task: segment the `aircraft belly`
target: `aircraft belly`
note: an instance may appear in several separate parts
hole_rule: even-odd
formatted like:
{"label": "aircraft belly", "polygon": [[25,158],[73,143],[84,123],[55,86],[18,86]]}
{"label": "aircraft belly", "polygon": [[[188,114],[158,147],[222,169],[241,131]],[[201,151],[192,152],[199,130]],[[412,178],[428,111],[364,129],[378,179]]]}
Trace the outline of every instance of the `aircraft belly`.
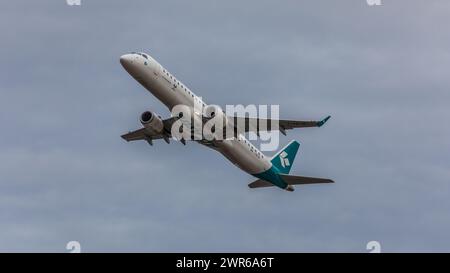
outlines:
{"label": "aircraft belly", "polygon": [[252,153],[246,149],[235,139],[230,139],[232,140],[226,139],[228,140],[221,141],[216,144],[220,152],[230,161],[235,165],[246,172],[250,174],[259,173],[265,171],[265,165],[262,159],[258,158]]}

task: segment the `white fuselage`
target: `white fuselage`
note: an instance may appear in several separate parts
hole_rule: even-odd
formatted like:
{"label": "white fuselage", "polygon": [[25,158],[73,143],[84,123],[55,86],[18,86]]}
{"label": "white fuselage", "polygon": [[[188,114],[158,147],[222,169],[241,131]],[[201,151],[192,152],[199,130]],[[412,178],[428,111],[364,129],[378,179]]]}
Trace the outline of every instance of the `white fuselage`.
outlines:
{"label": "white fuselage", "polygon": [[[175,105],[185,105],[193,108],[195,103],[206,106],[200,97],[198,97],[184,84],[175,78],[172,74],[149,55],[142,53],[133,53],[124,55],[120,59],[121,63],[130,75],[134,78],[171,110]],[[269,159],[247,140],[243,134],[239,134],[238,137],[217,141],[213,141],[216,150],[223,154],[226,158],[241,169],[250,174],[258,174],[270,169],[272,165]]]}

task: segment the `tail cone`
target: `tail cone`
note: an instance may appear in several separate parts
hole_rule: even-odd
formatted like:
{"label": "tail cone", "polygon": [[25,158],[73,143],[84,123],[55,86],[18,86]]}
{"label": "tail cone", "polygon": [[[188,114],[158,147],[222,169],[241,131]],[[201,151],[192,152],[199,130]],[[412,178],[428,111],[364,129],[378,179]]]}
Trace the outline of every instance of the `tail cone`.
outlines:
{"label": "tail cone", "polygon": [[292,185],[288,185],[285,189],[286,191],[293,192],[295,190],[293,186]]}

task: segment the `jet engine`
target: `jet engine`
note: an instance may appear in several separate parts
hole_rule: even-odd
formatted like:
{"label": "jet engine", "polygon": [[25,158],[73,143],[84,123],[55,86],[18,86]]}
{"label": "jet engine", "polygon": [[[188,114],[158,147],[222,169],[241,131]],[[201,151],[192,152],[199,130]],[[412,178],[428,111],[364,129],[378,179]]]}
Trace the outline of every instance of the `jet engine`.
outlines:
{"label": "jet engine", "polygon": [[150,132],[153,133],[160,133],[164,130],[164,125],[162,119],[154,113],[150,111],[146,111],[141,114],[140,119],[141,124]]}

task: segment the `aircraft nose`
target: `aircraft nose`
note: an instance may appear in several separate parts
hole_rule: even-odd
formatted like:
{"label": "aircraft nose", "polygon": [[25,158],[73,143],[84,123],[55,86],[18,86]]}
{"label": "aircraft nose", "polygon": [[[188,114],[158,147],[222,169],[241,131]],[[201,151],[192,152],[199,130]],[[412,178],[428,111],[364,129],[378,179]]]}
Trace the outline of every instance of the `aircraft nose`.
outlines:
{"label": "aircraft nose", "polygon": [[120,57],[120,62],[124,68],[126,68],[130,66],[133,62],[132,54],[125,54]]}

